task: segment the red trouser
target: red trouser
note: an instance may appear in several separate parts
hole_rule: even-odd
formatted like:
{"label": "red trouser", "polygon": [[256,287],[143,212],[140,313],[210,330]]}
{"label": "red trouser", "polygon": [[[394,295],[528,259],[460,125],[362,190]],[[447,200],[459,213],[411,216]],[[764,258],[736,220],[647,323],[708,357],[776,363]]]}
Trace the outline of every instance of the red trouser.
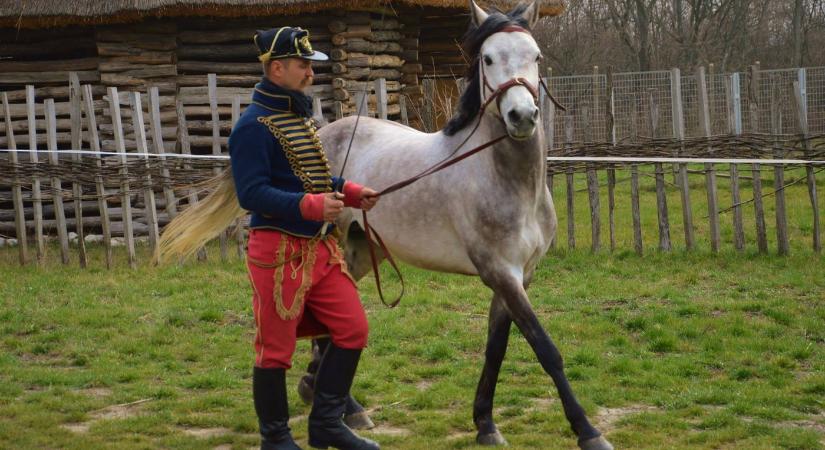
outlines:
{"label": "red trouser", "polygon": [[255,340],[256,366],[263,368],[290,368],[297,337],[316,337],[329,335],[335,346],[347,349],[363,349],[367,344],[368,323],[354,282],[346,270],[346,266],[335,239],[331,237],[317,241],[288,235],[274,230],[252,229],[249,236],[247,265],[253,289],[253,307],[257,330]]}

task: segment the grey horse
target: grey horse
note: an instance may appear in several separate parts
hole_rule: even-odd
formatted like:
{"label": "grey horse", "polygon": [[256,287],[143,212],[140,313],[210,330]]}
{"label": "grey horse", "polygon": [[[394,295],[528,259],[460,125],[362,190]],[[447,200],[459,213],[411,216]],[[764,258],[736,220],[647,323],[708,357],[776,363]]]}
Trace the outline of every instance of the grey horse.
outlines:
{"label": "grey horse", "polygon": [[[452,156],[504,135],[508,138],[469,158],[386,196],[370,214],[369,223],[382,237],[392,255],[405,262],[424,269],[477,276],[493,291],[484,366],[475,396],[473,418],[478,430],[477,443],[491,445],[507,444],[494,422],[492,410],[497,377],[506,351],[511,323],[515,323],[534,351],[540,363],[555,384],[566,415],[582,449],[612,450],[611,444],[589,423],[565,376],[561,354],[536,317],[526,292],[538,263],[546,253],[557,229],[557,219],[551,196],[545,182],[545,138],[536,101],[541,51],[529,32],[539,18],[537,4],[521,5],[507,13],[486,12],[471,1],[470,5],[472,20],[464,45],[472,61],[466,77],[468,83],[456,113],[441,132],[424,133],[394,122],[365,118],[348,117],[321,128],[320,136],[334,172],[338,174],[347,159],[342,176],[378,189],[422,171]],[[337,220],[343,236],[341,240],[352,275],[359,279],[372,270],[361,216],[347,210]]]}

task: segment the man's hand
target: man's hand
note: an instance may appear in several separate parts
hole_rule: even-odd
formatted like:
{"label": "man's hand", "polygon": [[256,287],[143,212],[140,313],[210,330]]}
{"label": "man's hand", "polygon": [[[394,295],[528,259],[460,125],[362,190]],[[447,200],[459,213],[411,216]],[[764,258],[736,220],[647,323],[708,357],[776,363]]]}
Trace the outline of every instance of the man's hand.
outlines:
{"label": "man's hand", "polygon": [[343,211],[344,205],[343,199],[344,195],[337,192],[324,193],[323,212],[323,219],[327,222],[334,222],[337,218],[339,214]]}
{"label": "man's hand", "polygon": [[372,189],[367,187],[364,187],[361,192],[360,207],[363,211],[368,211],[375,206],[379,199],[378,193]]}

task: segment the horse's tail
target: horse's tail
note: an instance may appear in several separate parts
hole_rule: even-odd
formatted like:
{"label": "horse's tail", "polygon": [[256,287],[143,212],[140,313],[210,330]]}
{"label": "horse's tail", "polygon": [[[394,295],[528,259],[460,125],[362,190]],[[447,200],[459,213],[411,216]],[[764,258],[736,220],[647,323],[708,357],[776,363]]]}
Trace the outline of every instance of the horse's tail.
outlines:
{"label": "horse's tail", "polygon": [[154,260],[156,264],[187,258],[193,254],[210,240],[216,237],[247,212],[240,206],[235,190],[231,169],[227,168],[220,174],[196,186],[196,187],[209,192],[206,198],[190,206],[177,216],[165,227],[161,236],[154,256]]}

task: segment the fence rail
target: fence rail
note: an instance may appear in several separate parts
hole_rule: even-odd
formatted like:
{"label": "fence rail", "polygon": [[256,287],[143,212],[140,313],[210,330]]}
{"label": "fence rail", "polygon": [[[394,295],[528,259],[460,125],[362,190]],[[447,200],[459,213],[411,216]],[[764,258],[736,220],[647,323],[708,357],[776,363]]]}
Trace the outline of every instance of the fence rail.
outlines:
{"label": "fence rail", "polygon": [[[568,112],[559,111],[545,98],[540,98],[548,144],[548,184],[553,191],[569,249],[581,244],[581,219],[589,217],[591,250],[602,250],[602,228],[606,228],[611,251],[630,242],[638,253],[644,252],[646,227],[656,226],[657,248],[666,252],[675,248],[673,232],[682,231],[686,250],[707,243],[712,251],[719,251],[728,239],[739,252],[750,242],[766,253],[772,240],[779,254],[789,253],[791,236],[811,235],[813,250],[821,252],[821,232],[817,177],[825,160],[825,68],[762,71],[754,66],[748,73],[718,74],[703,67],[684,75],[679,70],[616,74],[595,72],[591,75],[547,78],[548,84]],[[108,268],[113,265],[113,245],[125,245],[130,265],[136,266],[135,236],[146,236],[149,247],[155,247],[159,230],[182,209],[200,199],[195,186],[226,167],[226,136],[247,102],[243,96],[218,97],[216,77],[207,77],[208,120],[187,121],[182,100],[176,106],[177,130],[162,128],[158,90],[123,93],[109,87],[103,95],[71,76],[69,103],[56,105],[50,98],[37,103],[34,86],[26,87],[23,104],[11,105],[7,93],[2,93],[5,134],[0,145],[0,203],[0,244],[17,244],[21,264],[29,263],[31,246],[38,261],[43,261],[46,240],[56,233],[63,263],[70,263],[70,242],[75,241],[81,266],[87,265],[85,242],[103,241]],[[810,206],[801,212],[797,203],[789,206],[785,191],[805,181]],[[220,259],[229,259],[229,240],[237,241],[237,256],[243,256],[243,232],[222,235]],[[108,142],[104,148],[101,138],[101,113],[106,116]],[[375,84],[376,102],[387,98],[380,79]],[[59,127],[66,127],[71,144],[60,144]],[[191,155],[194,144],[209,151],[209,155]],[[653,224],[643,216],[654,207],[657,216]],[[765,173],[772,178],[772,190],[761,183]],[[367,101],[364,91],[354,93],[361,103]],[[786,181],[786,173],[806,172]],[[719,179],[726,179],[727,189],[720,189]],[[745,208],[754,208],[751,217],[745,217]],[[731,225],[721,216],[731,213]],[[678,210],[681,220],[670,217]]]}

